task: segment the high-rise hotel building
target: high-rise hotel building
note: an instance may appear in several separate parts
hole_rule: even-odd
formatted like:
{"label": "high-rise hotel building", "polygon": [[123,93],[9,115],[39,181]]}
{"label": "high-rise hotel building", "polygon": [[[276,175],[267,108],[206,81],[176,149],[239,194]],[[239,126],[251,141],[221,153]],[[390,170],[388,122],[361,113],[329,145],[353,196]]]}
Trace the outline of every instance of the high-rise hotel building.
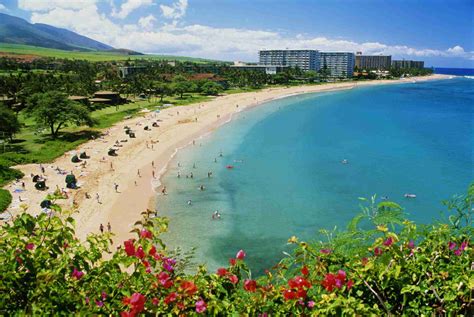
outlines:
{"label": "high-rise hotel building", "polygon": [[314,70],[315,71],[319,70],[320,56],[319,51],[315,50],[263,50],[259,52],[259,64],[261,65],[282,66],[297,67],[304,71]]}
{"label": "high-rise hotel building", "polygon": [[392,67],[400,69],[404,69],[415,68],[421,69],[424,68],[424,61],[420,61],[404,60],[393,60],[392,63]]}
{"label": "high-rise hotel building", "polygon": [[361,52],[357,52],[355,59],[355,66],[360,70],[386,70],[390,69],[392,60],[391,61],[391,56],[387,55],[364,55],[363,56]]}
{"label": "high-rise hotel building", "polygon": [[355,63],[355,57],[353,53],[345,52],[320,52],[320,68],[322,69],[327,68],[330,72],[330,77],[352,77]]}

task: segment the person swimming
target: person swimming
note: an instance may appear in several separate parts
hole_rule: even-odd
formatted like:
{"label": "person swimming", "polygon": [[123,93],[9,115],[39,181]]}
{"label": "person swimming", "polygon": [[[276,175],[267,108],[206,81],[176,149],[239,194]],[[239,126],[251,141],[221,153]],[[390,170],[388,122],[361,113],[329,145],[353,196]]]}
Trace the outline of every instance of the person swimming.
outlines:
{"label": "person swimming", "polygon": [[188,205],[192,205],[192,200],[188,200],[187,203]]}

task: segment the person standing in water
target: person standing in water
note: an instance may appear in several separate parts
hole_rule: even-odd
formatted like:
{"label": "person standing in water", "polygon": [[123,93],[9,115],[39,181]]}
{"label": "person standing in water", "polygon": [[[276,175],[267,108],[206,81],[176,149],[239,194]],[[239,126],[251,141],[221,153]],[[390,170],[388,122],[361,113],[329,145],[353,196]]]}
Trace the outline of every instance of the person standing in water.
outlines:
{"label": "person standing in water", "polygon": [[166,192],[166,186],[163,186],[161,193],[164,195],[168,194]]}

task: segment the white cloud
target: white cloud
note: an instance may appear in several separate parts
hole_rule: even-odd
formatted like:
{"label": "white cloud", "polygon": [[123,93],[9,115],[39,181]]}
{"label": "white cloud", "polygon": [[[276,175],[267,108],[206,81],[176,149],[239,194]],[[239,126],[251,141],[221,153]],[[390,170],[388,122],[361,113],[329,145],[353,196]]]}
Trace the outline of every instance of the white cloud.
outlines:
{"label": "white cloud", "polygon": [[68,1],[62,0],[18,0],[18,8],[23,10],[32,11],[47,11],[55,9],[72,9],[76,10],[88,6],[93,5],[99,0],[72,0]]}
{"label": "white cloud", "polygon": [[188,0],[178,0],[170,6],[164,5],[160,5],[160,8],[164,17],[170,19],[177,20],[183,17],[186,13],[187,8],[188,4]]}
{"label": "white cloud", "polygon": [[142,27],[143,29],[148,30],[152,29],[153,27],[154,22],[155,22],[158,20],[151,14],[145,17],[141,17],[138,21],[138,25]]}
{"label": "white cloud", "polygon": [[[458,44],[445,50],[424,48],[416,48],[403,45],[390,45],[378,42],[359,42],[338,38],[316,37],[300,34],[292,36],[282,32],[233,28],[218,28],[202,25],[190,25],[178,26],[175,20],[184,16],[187,6],[187,0],[180,0],[171,6],[160,6],[163,13],[167,18],[174,19],[173,23],[157,26],[157,19],[151,14],[142,17],[134,24],[120,24],[113,21],[106,15],[99,12],[96,3],[92,0],[81,0],[83,6],[65,8],[61,6],[45,10],[45,6],[41,7],[36,6],[31,17],[31,22],[40,22],[66,28],[116,47],[121,47],[146,52],[181,55],[230,60],[257,60],[258,50],[267,49],[293,48],[298,49],[317,49],[323,51],[347,51],[354,52],[361,51],[365,54],[389,54],[396,58],[403,58],[422,59],[428,57],[439,57],[444,58],[453,57],[474,60],[474,52],[465,50]],[[51,3],[59,0],[48,1],[22,0],[29,3]],[[121,11],[124,9],[122,4]]]}
{"label": "white cloud", "polygon": [[9,11],[8,8],[4,7],[6,6],[0,3],[0,11],[7,11],[8,12]]}
{"label": "white cloud", "polygon": [[126,0],[120,7],[120,11],[116,12],[115,8],[112,12],[112,16],[118,18],[123,19],[127,17],[130,13],[139,8],[143,6],[148,6],[153,4],[153,0]]}

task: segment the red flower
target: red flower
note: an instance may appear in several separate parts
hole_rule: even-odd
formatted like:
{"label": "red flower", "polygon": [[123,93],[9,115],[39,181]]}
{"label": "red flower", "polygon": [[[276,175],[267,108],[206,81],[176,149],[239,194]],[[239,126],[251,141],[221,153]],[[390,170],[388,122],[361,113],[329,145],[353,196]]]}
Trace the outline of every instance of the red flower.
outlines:
{"label": "red flower", "polygon": [[346,286],[348,290],[352,288],[354,284],[352,280],[349,280],[346,285]]}
{"label": "red flower", "polygon": [[364,267],[368,262],[368,259],[369,258],[365,257],[361,259],[361,262]]}
{"label": "red flower", "polygon": [[449,249],[452,250],[456,248],[456,243],[450,241],[448,244]]}
{"label": "red flower", "polygon": [[286,300],[290,300],[298,298],[297,297],[297,296],[296,292],[290,289],[287,289],[283,291],[283,295]]}
{"label": "red flower", "polygon": [[26,248],[27,250],[31,250],[35,247],[34,243],[28,243],[27,245],[26,243]]}
{"label": "red flower", "polygon": [[224,268],[220,268],[218,269],[217,270],[217,275],[222,277],[228,274],[228,271]]}
{"label": "red flower", "polygon": [[391,237],[387,238],[383,243],[383,245],[388,247],[392,245],[393,243],[393,238]]}
{"label": "red flower", "polygon": [[73,272],[72,272],[71,276],[77,279],[77,280],[81,279],[84,275],[84,272],[80,271],[79,271],[75,268],[73,268]]}
{"label": "red flower", "polygon": [[382,255],[383,252],[381,248],[377,247],[374,249],[374,252],[375,256],[379,256]]}
{"label": "red flower", "polygon": [[146,301],[146,297],[140,293],[135,293],[131,295],[133,296],[123,298],[122,303],[127,306],[130,306],[131,308],[129,312],[123,312],[122,311],[121,316],[130,316],[132,317],[137,315],[144,310],[144,306]]}
{"label": "red flower", "polygon": [[341,270],[339,270],[337,274],[334,274],[330,273],[326,274],[324,279],[321,283],[324,288],[328,291],[331,292],[335,288],[342,288],[344,285],[347,285],[348,289],[352,288],[353,282],[348,280],[347,284],[346,284],[346,280],[347,276],[345,271]]}
{"label": "red flower", "polygon": [[156,306],[159,304],[159,299],[155,297],[155,298],[152,299],[152,303],[155,307]]}
{"label": "red flower", "polygon": [[177,298],[177,293],[175,292],[173,292],[169,294],[164,300],[165,304],[168,305],[172,302],[174,302]]}
{"label": "red flower", "polygon": [[162,272],[157,275],[159,276],[157,276],[161,285],[165,287],[163,288],[168,288],[172,286],[173,285],[173,281],[171,280],[169,275],[165,272]]}
{"label": "red flower", "polygon": [[106,300],[107,296],[106,292],[102,291],[101,294],[101,296],[102,300]]}
{"label": "red flower", "polygon": [[237,284],[238,282],[238,277],[235,275],[231,275],[227,278],[232,282],[230,283]]}
{"label": "red flower", "polygon": [[130,239],[126,241],[125,240],[124,245],[125,251],[128,256],[134,256],[135,254],[134,240],[132,239]]}
{"label": "red flower", "polygon": [[140,237],[143,238],[148,239],[152,239],[152,233],[146,229],[142,229],[140,232]]}
{"label": "red flower", "polygon": [[201,299],[195,303],[196,312],[198,313],[202,313],[206,311],[207,307],[206,303]]}
{"label": "red flower", "polygon": [[288,285],[292,288],[301,288],[305,287],[306,288],[310,288],[311,286],[311,285],[307,280],[302,277],[298,276],[297,276],[288,281]]}
{"label": "red flower", "polygon": [[188,295],[192,295],[198,291],[198,290],[195,284],[191,281],[182,281],[180,285],[180,289],[186,293]]}
{"label": "red flower", "polygon": [[305,266],[303,266],[301,270],[301,273],[306,276],[307,275],[309,274],[309,271],[307,267]]}
{"label": "red flower", "polygon": [[249,292],[255,292],[256,290],[257,284],[255,280],[248,280],[248,279],[244,281],[244,289]]}
{"label": "red flower", "polygon": [[231,258],[229,259],[229,263],[231,266],[235,266],[236,262],[236,259],[235,258]]}
{"label": "red flower", "polygon": [[246,256],[245,252],[243,250],[239,250],[236,255],[236,259],[243,260]]}
{"label": "red flower", "polygon": [[154,257],[156,254],[156,248],[154,245],[150,248],[149,253],[149,255]]}
{"label": "red flower", "polygon": [[135,254],[138,258],[143,259],[145,257],[145,253],[141,245],[140,247],[139,245],[138,249],[137,249]]}

